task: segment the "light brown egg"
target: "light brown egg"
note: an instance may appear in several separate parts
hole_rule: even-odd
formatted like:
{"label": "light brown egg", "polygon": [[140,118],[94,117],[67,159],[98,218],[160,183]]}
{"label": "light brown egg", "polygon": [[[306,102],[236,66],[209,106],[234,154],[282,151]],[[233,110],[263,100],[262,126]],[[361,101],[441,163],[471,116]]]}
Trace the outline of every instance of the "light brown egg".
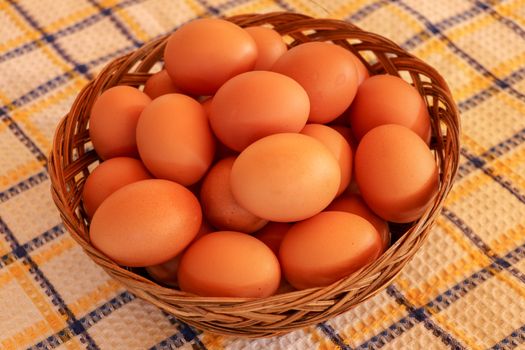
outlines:
{"label": "light brown egg", "polygon": [[255,41],[257,48],[257,58],[253,70],[269,70],[279,57],[287,51],[287,47],[279,33],[270,28],[258,26],[244,28]]}
{"label": "light brown egg", "polygon": [[151,175],[144,166],[141,161],[133,158],[123,157],[116,157],[99,164],[87,178],[84,185],[82,195],[83,205],[89,217],[92,217],[99,205],[112,193],[118,189],[126,185],[134,182],[151,178]]}
{"label": "light brown egg", "polygon": [[310,101],[310,109],[309,122],[323,124],[334,120],[346,110],[353,100],[358,86],[358,79],[354,54],[337,45],[324,42],[309,42],[297,46],[289,50],[279,58],[272,68],[273,71],[289,76],[301,84],[308,94]]}
{"label": "light brown egg", "polygon": [[428,144],[430,140],[431,132],[430,119],[426,104],[416,89],[402,79],[398,77],[390,75],[376,75],[368,79],[360,85],[356,96],[348,112],[352,130],[357,140],[359,140],[369,131],[378,126],[386,124],[397,124],[409,128],[417,134]]}
{"label": "light brown egg", "polygon": [[267,221],[256,216],[245,209],[237,203],[232,194],[230,186],[230,173],[236,157],[230,157],[221,160],[215,164],[207,174],[203,181],[200,193],[201,204],[205,216],[212,225],[221,230],[229,230],[250,233],[254,232],[266,225]]}
{"label": "light brown egg", "polygon": [[382,247],[381,240],[375,228],[366,220],[356,215],[344,212],[334,211],[326,211],[306,220],[294,224],[285,235],[281,244],[279,257],[285,277],[291,285],[298,289],[302,289],[325,286],[335,282],[374,261],[380,254]]}
{"label": "light brown egg", "polygon": [[165,69],[164,69],[150,76],[146,82],[144,87],[144,91],[152,100],[160,96],[171,93],[182,93],[180,89],[176,87]]}
{"label": "light brown egg", "polygon": [[168,39],[164,54],[165,68],[175,84],[183,90],[191,94],[200,95],[211,95],[229,79],[239,74],[253,69],[257,58],[257,46],[251,36],[242,28],[230,22],[220,19],[203,18],[191,21],[175,31]]}
{"label": "light brown egg", "polygon": [[236,76],[223,85],[214,96],[211,108],[210,123],[215,134],[222,143],[234,150],[241,151],[256,140],[275,133],[298,132],[304,127],[308,118],[309,108],[309,101],[307,93],[296,81],[284,75],[266,71],[252,71]]}
{"label": "light brown egg", "polygon": [[355,161],[355,170],[356,180],[363,198],[369,207],[384,220],[400,223],[406,223],[416,220],[422,215],[437,193],[438,187],[438,171],[434,156],[426,144],[416,133],[405,127],[393,124],[388,124],[374,128],[365,135],[361,141],[356,152]]}
{"label": "light brown egg", "polygon": [[211,111],[211,106],[213,98],[211,95],[200,102],[205,112],[207,117],[209,118]]}
{"label": "light brown egg", "polygon": [[278,255],[281,242],[285,234],[293,224],[287,223],[274,222],[270,222],[254,234],[254,238],[255,237],[260,240],[268,246],[274,253],[274,254]]}
{"label": "light brown egg", "polygon": [[199,230],[202,218],[201,209],[197,198],[188,190],[184,187],[171,181],[156,179],[149,179],[136,182],[126,185],[108,196],[95,213],[91,222],[89,234],[91,242],[94,246],[119,264],[132,267],[136,267],[156,265],[167,261],[173,258],[183,250],[193,239]]}
{"label": "light brown egg", "polygon": [[339,163],[327,147],[312,137],[300,134],[284,133],[268,136],[255,142],[249,146],[239,155],[234,163],[230,177],[232,192],[238,203],[257,216],[271,221],[286,222],[302,220],[319,213],[333,200],[339,188],[341,173]]}
{"label": "light brown egg", "polygon": [[381,238],[383,251],[385,251],[390,246],[391,236],[387,222],[375,214],[366,204],[359,194],[343,194],[332,202],[326,209],[326,211],[342,211],[357,215],[363,218],[369,222],[375,227]]}
{"label": "light brown egg", "polygon": [[[166,262],[157,265],[149,266],[145,267],[146,272],[156,281],[167,285],[173,287],[178,287],[177,273],[182,253],[171,259]],[[197,234],[193,240],[190,245],[204,235],[213,232],[214,230],[207,222],[203,220],[200,228]]]}
{"label": "light brown egg", "polygon": [[354,62],[356,66],[358,81],[358,85],[362,84],[365,80],[369,78],[369,74],[368,70],[364,64],[357,56],[353,55],[354,61]]}
{"label": "light brown egg", "polygon": [[211,164],[214,156],[215,148],[215,142],[212,134],[203,108],[197,101],[185,95],[179,94],[166,94],[152,101],[144,110],[137,125],[137,145],[142,160],[150,172],[157,177],[174,181],[186,186],[193,184],[200,180]]}
{"label": "light brown egg", "polygon": [[257,239],[244,233],[228,231],[220,231],[206,235],[190,246],[187,251],[183,254],[178,271],[178,279],[181,290],[202,296],[217,297],[234,297],[257,298],[267,297],[275,293],[279,286],[280,280],[280,266],[277,258],[267,246]]}
{"label": "light brown egg", "polygon": [[350,182],[352,173],[352,150],[350,145],[340,133],[328,126],[320,124],[307,124],[300,133],[310,136],[316,139],[325,145],[333,154],[339,163],[341,174],[341,179],[339,188],[337,192],[337,195],[341,194],[348,186]]}
{"label": "light brown egg", "polygon": [[138,157],[136,142],[136,128],[139,117],[144,108],[150,103],[151,99],[144,93],[135,88],[128,86],[115,86],[103,92],[94,102],[91,112],[89,124],[89,132],[90,138],[97,153],[103,160],[119,156],[132,157]]}

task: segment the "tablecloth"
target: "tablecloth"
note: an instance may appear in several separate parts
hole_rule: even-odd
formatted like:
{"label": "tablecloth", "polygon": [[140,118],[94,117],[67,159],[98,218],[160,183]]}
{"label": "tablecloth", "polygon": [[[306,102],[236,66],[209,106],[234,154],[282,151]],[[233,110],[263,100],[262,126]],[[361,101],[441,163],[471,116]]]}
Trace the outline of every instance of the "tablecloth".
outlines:
{"label": "tablecloth", "polygon": [[[521,0],[439,0],[348,1],[296,0],[123,0],[0,0],[0,349],[304,349],[525,349],[525,2]],[[134,296],[90,260],[66,232],[51,199],[46,162],[56,124],[70,106],[77,92],[110,60],[196,17],[272,11],[283,10],[347,20],[369,31],[385,35],[439,70],[448,82],[461,112],[463,131],[459,175],[443,211],[424,246],[391,286],[369,301],[329,321],[279,337],[255,340],[225,337],[199,332]]]}

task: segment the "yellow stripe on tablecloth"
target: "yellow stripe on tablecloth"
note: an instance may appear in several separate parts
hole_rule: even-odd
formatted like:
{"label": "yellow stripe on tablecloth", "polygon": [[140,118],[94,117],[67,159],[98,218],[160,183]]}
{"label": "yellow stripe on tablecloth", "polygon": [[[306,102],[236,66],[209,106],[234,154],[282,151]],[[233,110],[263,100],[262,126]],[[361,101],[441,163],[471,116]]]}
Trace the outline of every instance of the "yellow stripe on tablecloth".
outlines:
{"label": "yellow stripe on tablecloth", "polygon": [[405,11],[400,8],[400,7],[393,4],[388,4],[387,8],[389,12],[393,13],[394,14],[402,20],[403,20],[403,23],[407,25],[411,28],[413,33],[417,33],[421,32],[424,28],[421,23],[415,20],[413,16],[409,14]]}
{"label": "yellow stripe on tablecloth", "polygon": [[63,253],[63,252],[72,248],[76,246],[76,242],[68,235],[55,242],[45,249],[43,249],[32,255],[33,261],[39,265],[40,265]]}
{"label": "yellow stripe on tablecloth", "polygon": [[466,178],[459,180],[461,181],[456,181],[449,194],[446,200],[446,205],[450,206],[460,200],[476,191],[484,185],[488,183],[493,180],[491,178],[482,173],[475,173]]}
{"label": "yellow stripe on tablecloth", "polygon": [[43,320],[36,322],[32,325],[21,330],[20,332],[9,338],[1,341],[0,344],[2,349],[7,350],[25,348],[27,345],[35,342],[45,334],[48,332],[48,323]]}
{"label": "yellow stripe on tablecloth", "polygon": [[484,28],[491,24],[495,24],[496,20],[488,14],[484,13],[484,14],[476,16],[472,20],[464,22],[457,26],[452,27],[451,29],[447,31],[447,36],[451,41],[456,41],[462,38],[467,35],[471,34]]}
{"label": "yellow stripe on tablecloth", "polygon": [[57,92],[40,99],[30,105],[15,110],[12,114],[13,120],[23,123],[25,128],[29,131],[31,135],[39,144],[44,145],[45,149],[45,154],[51,150],[51,144],[50,137],[47,137],[31,122],[30,117],[35,114],[41,112],[47,108],[68,98],[76,94],[88,81],[83,76],[77,75],[74,79],[63,88]]}
{"label": "yellow stripe on tablecloth", "polygon": [[369,0],[353,0],[355,1],[351,1],[343,2],[343,5],[333,11],[332,10],[331,16],[338,19],[341,18],[348,16],[348,14],[356,12],[356,11],[370,2]]}
{"label": "yellow stripe on tablecloth", "polygon": [[34,173],[42,169],[42,168],[46,161],[39,161],[35,159],[23,165],[18,166],[14,169],[4,170],[3,171],[5,175],[0,175],[0,187],[7,187],[12,184],[17,182],[21,179],[25,178]]}
{"label": "yellow stripe on tablecloth", "polygon": [[525,26],[525,18],[520,16],[520,12],[516,9],[525,7],[525,3],[521,0],[515,0],[513,1],[509,0],[504,2],[501,2],[493,7],[497,12],[503,16],[512,18],[516,21],[522,26]]}
{"label": "yellow stripe on tablecloth", "polygon": [[143,42],[147,42],[151,38],[134,19],[132,16],[130,16],[126,9],[121,8],[114,11],[114,12],[132,31],[136,38]]}
{"label": "yellow stripe on tablecloth", "polygon": [[43,30],[48,33],[53,33],[70,26],[99,12],[97,8],[91,5],[90,5],[55,21],[42,27]]}
{"label": "yellow stripe on tablecloth", "polygon": [[454,323],[450,322],[445,315],[436,313],[430,309],[429,311],[432,316],[434,320],[442,326],[447,332],[452,334],[455,338],[459,340],[463,343],[467,345],[469,350],[482,350],[483,346],[479,344],[473,339],[460,329],[455,326]]}
{"label": "yellow stripe on tablecloth", "polygon": [[516,246],[516,242],[522,243],[523,239],[525,236],[525,223],[518,223],[515,227],[511,228],[499,236],[490,241],[488,244],[495,253],[499,255],[503,255]]}
{"label": "yellow stripe on tablecloth", "polygon": [[[69,71],[71,67],[65,62],[48,47],[46,43],[42,42],[41,38],[41,34],[36,31],[26,22],[19,17],[11,7],[8,6],[3,9],[8,16],[22,31],[26,33],[26,37],[27,41],[36,40],[36,44],[53,64],[65,71]],[[4,50],[4,48],[0,46],[0,51]]]}
{"label": "yellow stripe on tablecloth", "polygon": [[69,309],[76,315],[80,315],[85,313],[94,308],[92,307],[102,301],[110,299],[116,292],[123,289],[123,286],[115,280],[111,279],[99,286],[94,290],[84,295],[73,303],[68,304]]}

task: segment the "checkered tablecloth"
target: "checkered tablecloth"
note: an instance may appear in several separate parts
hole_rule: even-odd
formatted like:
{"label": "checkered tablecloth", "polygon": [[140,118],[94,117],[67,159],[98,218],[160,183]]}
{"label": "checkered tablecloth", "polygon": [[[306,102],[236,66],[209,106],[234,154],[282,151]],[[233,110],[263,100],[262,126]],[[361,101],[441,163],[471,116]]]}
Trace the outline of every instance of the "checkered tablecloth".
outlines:
{"label": "checkered tablecloth", "polygon": [[[0,0],[0,349],[253,349],[525,349],[525,0],[396,0],[390,1],[346,0],[222,0]],[[50,184],[45,165],[56,124],[70,106],[77,92],[110,60],[198,16],[264,12],[277,10],[298,11],[312,16],[345,19],[365,29],[388,37],[438,69],[447,80],[461,111],[463,128],[460,169],[457,182],[426,244],[388,289],[351,311],[326,322],[276,338],[253,340],[229,338],[197,331],[135,297],[90,260],[64,229],[50,197]]]}

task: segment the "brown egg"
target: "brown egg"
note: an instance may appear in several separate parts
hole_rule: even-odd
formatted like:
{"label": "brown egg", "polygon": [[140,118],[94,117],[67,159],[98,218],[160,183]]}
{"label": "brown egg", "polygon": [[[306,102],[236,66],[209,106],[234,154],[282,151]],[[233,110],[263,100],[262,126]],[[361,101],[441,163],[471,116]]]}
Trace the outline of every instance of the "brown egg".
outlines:
{"label": "brown egg", "polygon": [[165,68],[175,84],[184,91],[197,95],[211,95],[229,79],[239,74],[253,69],[257,56],[257,47],[251,36],[242,28],[230,22],[220,19],[203,18],[191,21],[177,29],[168,39],[164,54]]}
{"label": "brown egg", "polygon": [[386,124],[397,124],[409,128],[417,134],[428,144],[430,140],[431,132],[430,119],[426,104],[416,89],[402,79],[398,77],[390,75],[376,75],[368,79],[360,85],[356,96],[352,105],[348,111],[352,130],[357,140],[359,140],[369,131],[378,126]]}
{"label": "brown egg", "polygon": [[339,163],[341,174],[341,179],[339,188],[337,192],[337,195],[341,194],[348,186],[350,182],[352,173],[352,150],[350,145],[340,133],[328,126],[320,124],[307,124],[300,133],[310,136],[316,139],[325,145],[332,153],[338,161]]}
{"label": "brown egg", "polygon": [[284,237],[284,235],[292,225],[291,223],[270,222],[261,229],[254,234],[254,238],[255,237],[260,240],[268,246],[274,253],[274,254],[278,255],[281,242]]}
{"label": "brown egg", "polygon": [[181,90],[176,87],[169,76],[166,70],[164,69],[149,77],[146,82],[144,87],[144,91],[152,100],[160,96],[171,93],[181,93]]}
{"label": "brown egg", "polygon": [[151,178],[151,175],[144,166],[141,161],[133,158],[123,157],[116,157],[108,160],[97,166],[87,178],[83,188],[82,197],[84,208],[89,217],[92,217],[99,205],[112,193],[118,189],[126,185],[134,182]]}
{"label": "brown egg", "polygon": [[[171,259],[166,262],[156,265],[144,267],[147,272],[154,280],[172,287],[178,287],[177,273],[182,253]],[[188,247],[194,242],[204,235],[213,232],[214,230],[206,221],[202,221],[201,227],[196,235]]]}
{"label": "brown egg", "polygon": [[147,95],[135,88],[128,86],[115,86],[103,92],[94,102],[91,112],[89,124],[89,132],[90,138],[97,153],[103,160],[119,156],[132,157],[138,157],[135,134],[138,118],[145,107],[149,104],[151,100]]}
{"label": "brown egg", "polygon": [[281,244],[279,257],[285,277],[291,285],[298,289],[302,289],[325,286],[335,282],[374,261],[380,254],[382,247],[381,240],[375,228],[366,220],[356,215],[344,212],[334,211],[326,211],[292,226],[285,235]]}
{"label": "brown egg", "polygon": [[203,180],[200,195],[201,203],[205,217],[207,218],[212,225],[221,230],[229,230],[250,233],[254,232],[266,225],[267,221],[256,216],[240,206],[234,198],[231,191],[230,184],[230,176],[235,157],[230,157],[221,160],[214,165]]}
{"label": "brown egg", "polygon": [[188,190],[184,187],[171,181],[156,179],[149,179],[136,182],[126,185],[108,196],[95,213],[92,220],[89,233],[91,242],[94,246],[119,264],[132,267],[136,267],[156,265],[167,261],[173,258],[183,250],[193,239],[199,230],[202,218],[201,209],[197,198]]}
{"label": "brown egg", "polygon": [[257,239],[244,233],[228,231],[220,231],[206,235],[190,246],[187,251],[183,254],[178,271],[178,277],[180,288],[184,291],[202,296],[217,297],[234,297],[257,298],[267,297],[275,293],[279,286],[280,280],[280,267],[277,258],[267,246]]}
{"label": "brown egg", "polygon": [[361,141],[356,152],[355,161],[355,170],[356,180],[363,198],[369,207],[384,220],[400,223],[412,222],[420,217],[431,203],[438,190],[438,169],[432,153],[426,144],[416,133],[405,127],[393,124],[388,124],[374,128],[365,135]]}
{"label": "brown egg", "polygon": [[212,162],[215,150],[215,142],[212,134],[203,108],[198,102],[187,96],[180,94],[166,94],[152,101],[144,110],[140,117],[137,127],[137,144],[140,155],[145,165],[151,173],[157,177],[174,181],[186,186],[196,183],[205,174]]}
{"label": "brown egg", "polygon": [[357,215],[363,218],[369,222],[375,227],[381,238],[383,251],[387,250],[390,245],[391,237],[390,231],[387,222],[375,214],[366,204],[359,194],[345,194],[335,199],[326,209],[326,211],[342,211]]}
{"label": "brown egg", "polygon": [[310,101],[310,108],[309,123],[327,123],[335,119],[345,111],[351,103],[356,93],[358,85],[358,79],[354,55],[340,46],[324,42],[309,42],[297,46],[289,50],[279,58],[272,68],[273,71],[289,76],[301,84],[308,94]]}
{"label": "brown egg", "polygon": [[234,150],[241,151],[256,140],[275,133],[298,132],[304,127],[308,118],[309,108],[308,95],[298,83],[285,75],[266,71],[252,71],[236,76],[223,85],[214,96],[211,108],[210,123],[215,134],[222,143]]}
{"label": "brown egg", "polygon": [[284,133],[268,136],[255,142],[244,150],[237,158],[234,163],[230,177],[232,193],[239,204],[257,216],[271,221],[286,222],[302,220],[319,213],[334,199],[340,184],[340,169],[339,164],[328,148],[312,137],[300,134]]}
{"label": "brown egg", "polygon": [[201,101],[201,104],[205,112],[207,117],[209,118],[211,111],[211,106],[213,98],[213,97],[210,96]]}
{"label": "brown egg", "polygon": [[358,85],[362,84],[364,80],[368,79],[369,78],[369,74],[368,70],[364,64],[357,56],[353,55],[354,61],[354,62],[356,66],[358,81]]}
{"label": "brown egg", "polygon": [[269,70],[279,57],[287,51],[287,47],[279,33],[272,29],[266,27],[256,26],[254,27],[247,27],[245,29],[255,41],[257,48],[258,55],[253,70]]}

